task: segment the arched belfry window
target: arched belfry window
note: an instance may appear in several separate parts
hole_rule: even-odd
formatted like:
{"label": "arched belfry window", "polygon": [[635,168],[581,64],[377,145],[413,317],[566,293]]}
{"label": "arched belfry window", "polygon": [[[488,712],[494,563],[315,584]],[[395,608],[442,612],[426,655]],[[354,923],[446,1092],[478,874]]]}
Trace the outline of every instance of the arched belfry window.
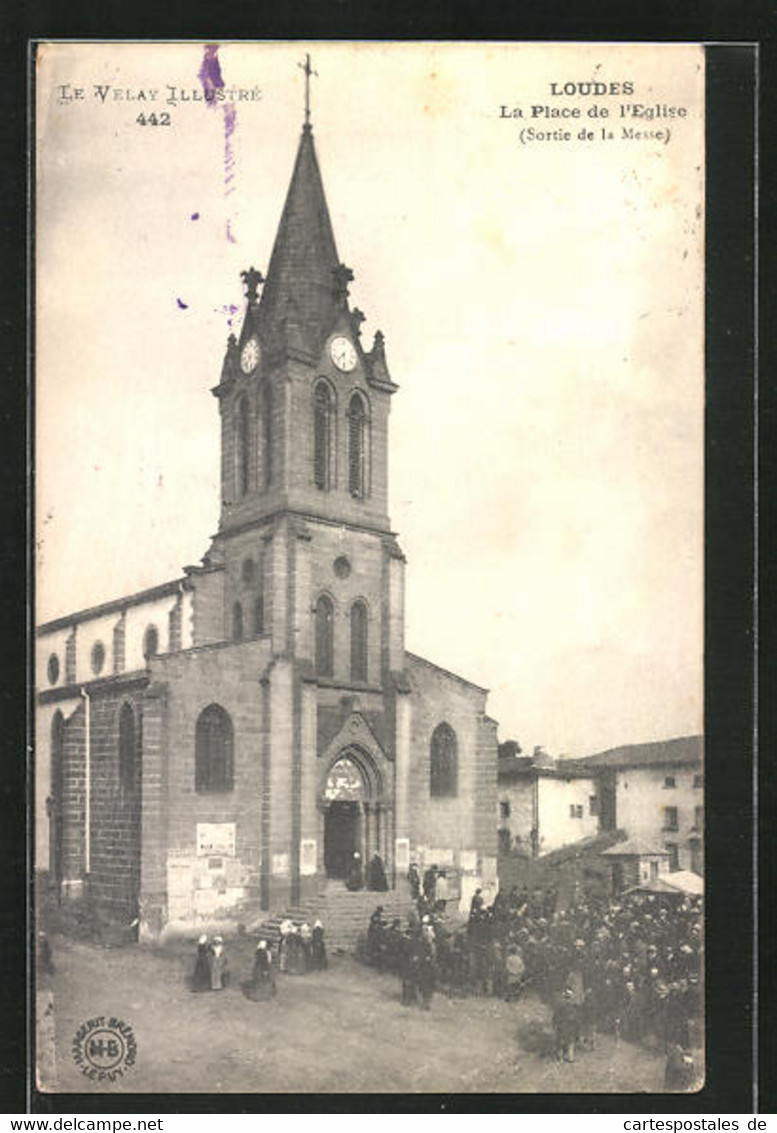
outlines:
{"label": "arched belfry window", "polygon": [[242,604],[238,600],[233,607],[233,615],[232,636],[234,641],[241,641],[244,635],[243,614]]}
{"label": "arched belfry window", "polygon": [[456,797],[458,789],[458,762],[456,734],[448,723],[441,723],[434,730],[430,745],[430,796],[435,797]]}
{"label": "arched belfry window", "polygon": [[231,720],[227,712],[218,704],[210,704],[200,715],[196,724],[195,747],[195,788],[197,792],[225,792],[233,789],[233,729]]}
{"label": "arched belfry window", "polygon": [[247,398],[245,396],[240,399],[237,409],[236,432],[237,471],[238,489],[238,495],[243,496],[248,493],[250,481],[250,416]]}
{"label": "arched belfry window", "polygon": [[358,393],[354,393],[350,400],[348,410],[348,462],[349,490],[352,495],[361,498],[366,494],[366,411],[364,401]]}
{"label": "arched belfry window", "polygon": [[330,487],[330,463],[331,441],[332,401],[331,393],[325,382],[321,381],[316,384],[314,393],[313,422],[313,468],[315,485],[319,488],[325,490]]}
{"label": "arched belfry window", "polygon": [[261,446],[262,450],[261,459],[263,487],[267,487],[272,483],[273,475],[273,453],[272,449],[273,427],[273,399],[272,388],[269,381],[265,381],[262,391],[261,400]]}
{"label": "arched belfry window", "polygon": [[355,681],[367,681],[368,677],[368,613],[366,605],[363,600],[357,600],[351,607],[350,613],[351,651],[351,679]]}
{"label": "arched belfry window", "polygon": [[136,791],[136,738],[135,717],[132,707],[129,703],[124,703],[120,711],[119,720],[119,783],[122,794],[126,795]]}
{"label": "arched belfry window", "polygon": [[316,602],[315,611],[315,663],[316,671],[319,676],[329,677],[333,676],[334,668],[334,607],[331,598],[327,595],[321,595]]}

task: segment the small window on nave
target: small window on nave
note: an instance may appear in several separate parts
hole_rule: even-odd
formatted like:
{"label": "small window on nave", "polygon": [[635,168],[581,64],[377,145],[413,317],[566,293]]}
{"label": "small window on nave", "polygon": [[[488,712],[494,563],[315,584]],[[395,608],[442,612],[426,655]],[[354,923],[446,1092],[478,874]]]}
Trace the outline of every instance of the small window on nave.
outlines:
{"label": "small window on nave", "polygon": [[159,651],[159,636],[158,631],[155,625],[149,625],[145,631],[143,641],[143,653],[144,659],[148,660],[156,655]]}
{"label": "small window on nave", "polygon": [[92,647],[91,656],[91,665],[93,673],[97,676],[102,672],[105,664],[106,654],[104,645],[101,641],[97,641]]}
{"label": "small window on nave", "polygon": [[458,763],[456,734],[448,723],[441,723],[436,727],[431,739],[430,748],[430,796],[435,797],[455,797],[458,792]]}
{"label": "small window on nave", "polygon": [[200,714],[196,725],[195,748],[195,788],[197,792],[224,792],[233,790],[234,775],[233,762],[233,729],[230,715],[218,704],[211,704]]}
{"label": "small window on nave", "polygon": [[244,635],[243,616],[243,610],[241,602],[234,602],[233,611],[232,636],[234,641],[241,641]]}

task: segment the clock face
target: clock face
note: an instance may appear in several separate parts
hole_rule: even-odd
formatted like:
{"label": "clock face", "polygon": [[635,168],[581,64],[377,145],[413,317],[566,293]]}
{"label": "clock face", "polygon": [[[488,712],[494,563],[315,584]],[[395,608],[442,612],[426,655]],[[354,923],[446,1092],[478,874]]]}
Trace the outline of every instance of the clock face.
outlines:
{"label": "clock face", "polygon": [[255,337],[251,337],[244,345],[241,355],[241,369],[247,374],[253,371],[259,362],[260,352],[259,344]]}
{"label": "clock face", "polygon": [[344,372],[350,372],[356,365],[357,359],[356,350],[350,341],[346,338],[342,336],[337,336],[332,341],[330,347],[330,353],[333,361],[338,368]]}

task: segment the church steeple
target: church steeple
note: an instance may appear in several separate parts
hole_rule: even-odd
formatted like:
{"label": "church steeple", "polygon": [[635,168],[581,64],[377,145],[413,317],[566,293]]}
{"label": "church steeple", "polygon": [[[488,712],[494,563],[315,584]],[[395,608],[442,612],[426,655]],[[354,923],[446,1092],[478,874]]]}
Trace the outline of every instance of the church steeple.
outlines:
{"label": "church steeple", "polygon": [[305,123],[259,306],[258,325],[260,336],[269,344],[279,341],[296,342],[312,354],[318,353],[342,306],[342,286],[338,279],[341,267],[309,122]]}

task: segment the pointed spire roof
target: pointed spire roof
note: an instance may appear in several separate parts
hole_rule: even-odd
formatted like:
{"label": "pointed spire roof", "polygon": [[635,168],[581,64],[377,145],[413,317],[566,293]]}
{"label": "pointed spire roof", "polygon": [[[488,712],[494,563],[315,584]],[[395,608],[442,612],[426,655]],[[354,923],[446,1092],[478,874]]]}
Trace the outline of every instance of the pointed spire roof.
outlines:
{"label": "pointed spire roof", "polygon": [[278,334],[286,339],[302,337],[308,350],[316,353],[343,305],[342,291],[339,298],[336,272],[340,264],[310,126],[306,124],[303,128],[293,172],[274,245],[259,307],[259,326],[264,337],[274,340]]}

